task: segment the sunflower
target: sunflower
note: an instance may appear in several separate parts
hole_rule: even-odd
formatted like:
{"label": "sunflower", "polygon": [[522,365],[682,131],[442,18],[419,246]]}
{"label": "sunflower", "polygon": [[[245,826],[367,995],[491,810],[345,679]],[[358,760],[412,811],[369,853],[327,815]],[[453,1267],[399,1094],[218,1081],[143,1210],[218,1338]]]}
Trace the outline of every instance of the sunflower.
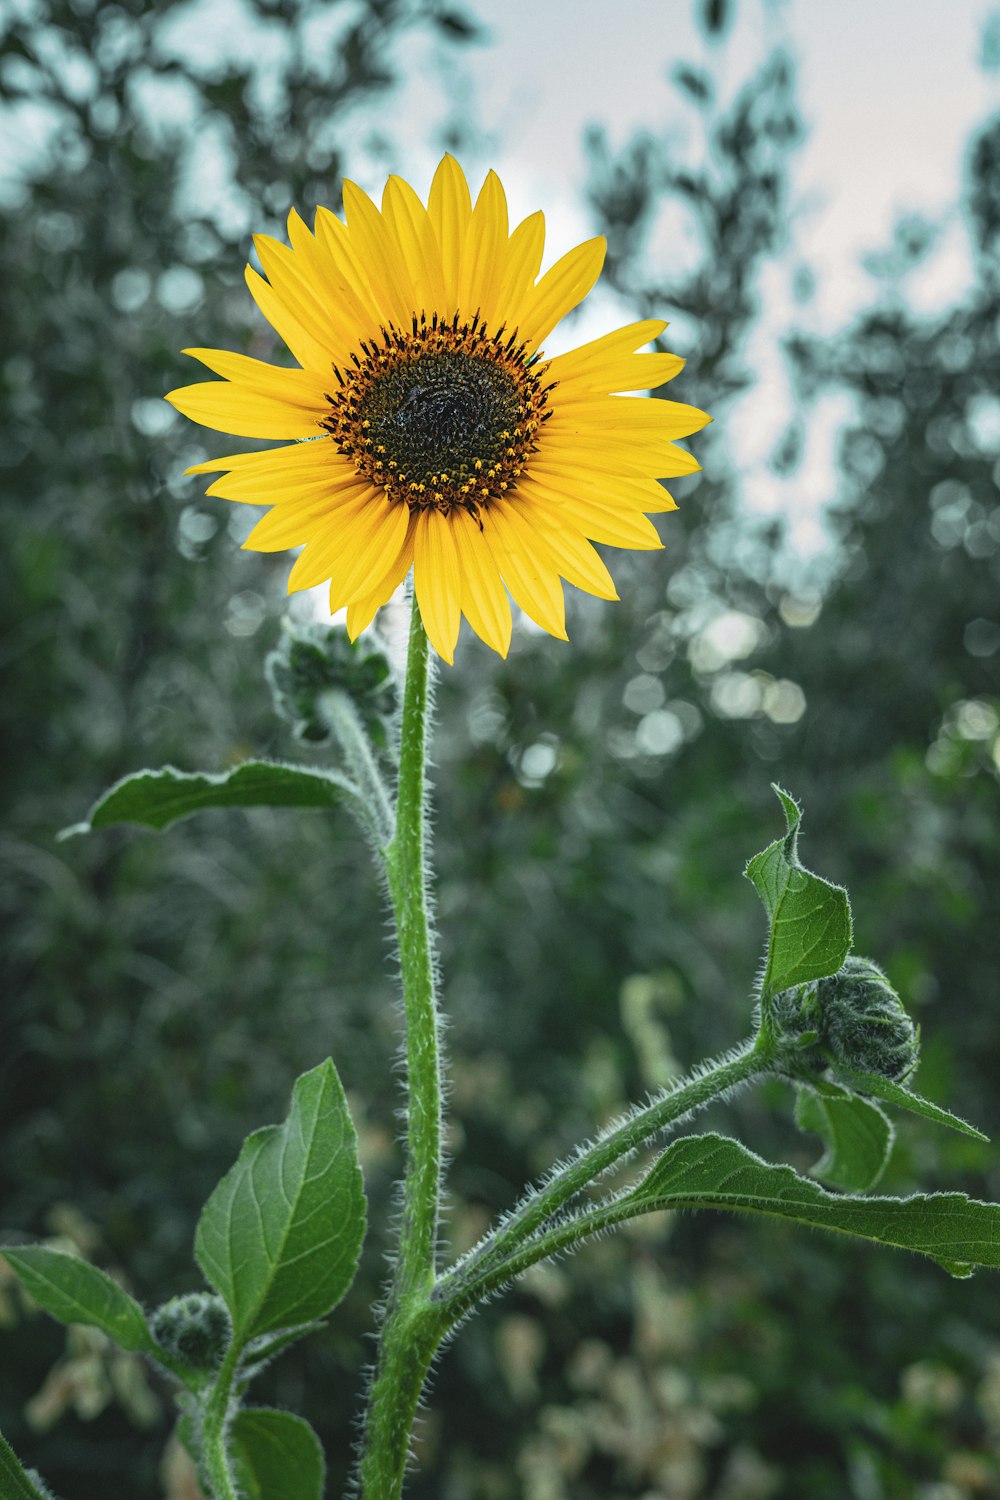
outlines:
{"label": "sunflower", "polygon": [[510,596],[526,614],[551,635],[566,639],[562,578],[601,599],[619,597],[593,542],[643,550],[663,545],[646,513],[676,508],[658,479],[694,472],[700,465],[673,441],[699,430],[710,418],[689,405],[619,395],[654,388],[674,377],[684,362],[672,354],[635,352],[662,334],[665,322],[639,321],[550,359],[541,348],[560,320],[585,298],[600,275],[606,243],[598,237],[571,250],[540,277],[544,216],[536,211],[509,233],[505,195],[497,175],[489,173],[474,205],[460,165],[446,155],[435,173],[426,208],[408,183],[390,176],[379,209],[353,182],[344,183],[344,220],[320,206],[312,233],[294,209],[288,220],[290,246],[261,235],[254,242],[265,277],[247,267],[247,283],[260,310],[284,341],[299,367],[276,367],[244,355],[208,349],[185,350],[222,379],[187,386],[166,397],[186,416],[208,427],[243,437],[292,440],[285,446],[220,458],[193,467],[188,473],[219,473],[207,494],[270,507],[243,545],[262,552],[302,546],[288,579],[289,592],[328,582],[331,612],[347,607],[347,631],[355,638],[410,572],[426,634],[441,657],[452,662],[462,614],[487,645],[506,656],[511,634]]}

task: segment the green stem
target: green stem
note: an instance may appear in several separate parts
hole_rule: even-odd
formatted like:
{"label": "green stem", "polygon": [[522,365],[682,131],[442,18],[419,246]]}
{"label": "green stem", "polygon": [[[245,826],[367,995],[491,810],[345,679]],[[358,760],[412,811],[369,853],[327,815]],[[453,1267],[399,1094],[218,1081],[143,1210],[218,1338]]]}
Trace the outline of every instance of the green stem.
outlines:
{"label": "green stem", "polygon": [[214,1500],[239,1500],[240,1493],[230,1463],[226,1440],[226,1428],[229,1416],[232,1387],[241,1352],[238,1344],[232,1343],[226,1353],[205,1405],[201,1427],[201,1455],[206,1478]]}
{"label": "green stem", "polygon": [[425,772],[429,686],[428,641],[414,599],[402,712],[399,777],[394,836],[385,856],[388,888],[394,915],[401,970],[405,1014],[408,1099],[405,1172],[398,1252],[381,1331],[376,1368],[368,1403],[359,1476],[362,1500],[395,1500],[401,1492],[413,1422],[428,1369],[449,1324],[447,1315],[430,1301],[436,1266],[441,1174],[441,1092],[438,1019],[433,947],[426,889]]}
{"label": "green stem", "polygon": [[339,690],[330,690],[322,695],[318,705],[320,712],[339,743],[359,789],[367,825],[379,849],[383,850],[390,841],[393,831],[393,814],[384,780],[372,750],[371,741],[348,694]]}
{"label": "green stem", "polygon": [[668,1126],[770,1070],[773,1049],[768,1038],[760,1034],[735,1051],[706,1064],[695,1076],[679,1082],[651,1104],[634,1111],[622,1123],[579,1152],[571,1161],[556,1169],[545,1185],[533,1191],[507,1221],[439,1282],[436,1297],[454,1319],[536,1261],[605,1226],[590,1215],[552,1225],[553,1218],[569,1202],[611,1168]]}

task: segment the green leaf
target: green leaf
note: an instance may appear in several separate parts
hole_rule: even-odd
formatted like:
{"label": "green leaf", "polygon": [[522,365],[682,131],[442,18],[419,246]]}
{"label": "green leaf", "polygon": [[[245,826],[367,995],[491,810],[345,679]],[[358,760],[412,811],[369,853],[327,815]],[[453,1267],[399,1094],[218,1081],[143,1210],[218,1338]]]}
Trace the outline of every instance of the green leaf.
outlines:
{"label": "green leaf", "polygon": [[125,1350],[156,1354],[158,1349],[148,1329],[140,1305],[103,1271],[74,1255],[42,1246],[12,1247],[0,1246],[0,1251],[26,1291],[44,1310],[65,1324],[87,1324],[100,1328]]}
{"label": "green leaf", "polygon": [[358,795],[352,783],[335,773],[275,762],[248,761],[220,774],[182,772],[168,765],[158,770],[143,770],[126,776],[106,792],[92,808],[87,820],[63,830],[60,837],[64,838],[124,823],[140,824],[159,831],[177,820],[207,809],[270,807],[312,807],[328,809],[342,804],[345,798]]}
{"label": "green leaf", "polygon": [[815,1084],[800,1086],[796,1106],[796,1122],[801,1130],[819,1135],[826,1148],[823,1156],[810,1170],[811,1175],[848,1192],[861,1193],[868,1191],[881,1177],[889,1159],[894,1136],[893,1125],[878,1106],[830,1082],[817,1080]]}
{"label": "green leaf", "polygon": [[306,1421],[288,1412],[259,1408],[248,1408],[240,1411],[234,1421],[232,1430],[243,1489],[249,1500],[322,1500],[326,1460],[316,1434]]}
{"label": "green leaf", "polygon": [[738,1142],[713,1134],[680,1138],[667,1149],[641,1183],[604,1214],[602,1226],[657,1209],[714,1208],[776,1217],[928,1256],[953,1275],[966,1276],[976,1267],[1000,1268],[1000,1205],[978,1201],[959,1193],[917,1195],[907,1198],[838,1196],[799,1176],[790,1166],[769,1164]]}
{"label": "green leaf", "polygon": [[4,1437],[0,1433],[0,1497],[4,1500],[51,1500],[50,1492],[39,1487],[23,1467]]}
{"label": "green leaf", "polygon": [[880,1075],[855,1073],[841,1066],[837,1070],[839,1077],[851,1088],[859,1094],[873,1096],[935,1123],[948,1127],[985,1143],[990,1138],[960,1117],[910,1090]]}
{"label": "green leaf", "polygon": [[287,1121],[256,1131],[244,1142],[238,1161],[217,1186],[201,1215],[195,1243],[196,1258],[211,1286],[223,1296],[232,1316],[236,1341],[243,1346],[251,1338],[322,1318],[340,1300],[353,1280],[365,1227],[365,1204],[355,1133],[340,1080],[330,1060],[297,1079]]}
{"label": "green leaf", "polygon": [[761,898],[771,922],[762,992],[765,997],[787,988],[834,974],[842,965],[850,950],[852,938],[851,912],[846,890],[806,870],[797,859],[797,838],[802,814],[794,799],[776,785],[772,785],[784,808],[788,832],[750,860],[745,871]]}

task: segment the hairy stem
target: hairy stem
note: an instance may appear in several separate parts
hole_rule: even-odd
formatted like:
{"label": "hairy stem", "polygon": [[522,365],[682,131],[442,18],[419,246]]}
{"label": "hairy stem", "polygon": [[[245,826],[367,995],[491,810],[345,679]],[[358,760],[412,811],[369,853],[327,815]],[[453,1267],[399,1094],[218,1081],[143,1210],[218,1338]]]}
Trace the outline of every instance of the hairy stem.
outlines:
{"label": "hairy stem", "polygon": [[229,1418],[232,1387],[241,1351],[235,1341],[227,1351],[205,1405],[201,1426],[201,1456],[207,1482],[214,1500],[239,1500],[240,1492],[231,1466],[226,1438],[226,1428]]}
{"label": "hairy stem", "polygon": [[425,771],[429,688],[429,658],[427,638],[414,599],[402,713],[399,778],[394,837],[386,852],[386,874],[399,951],[405,1012],[408,1104],[405,1171],[398,1251],[381,1331],[376,1368],[368,1403],[359,1475],[362,1500],[396,1500],[402,1488],[412,1426],[427,1370],[448,1325],[447,1316],[430,1301],[434,1283],[440,1203],[441,1151],[441,1092],[438,1019],[432,936],[426,889]]}
{"label": "hairy stem", "polygon": [[605,1226],[597,1220],[596,1213],[574,1220],[552,1221],[562,1208],[615,1164],[649,1141],[656,1134],[707,1104],[770,1070],[772,1049],[768,1039],[759,1035],[738,1049],[703,1066],[696,1075],[680,1081],[646,1107],[634,1110],[623,1122],[583,1148],[570,1161],[555,1170],[544,1186],[533,1190],[514,1213],[466,1259],[441,1279],[435,1296],[454,1317],[458,1315],[536,1261]]}
{"label": "hairy stem", "polygon": [[384,780],[374,755],[369,737],[348,694],[340,690],[330,690],[323,694],[319,703],[320,712],[338,741],[361,795],[365,821],[379,849],[385,849],[393,834],[393,814]]}

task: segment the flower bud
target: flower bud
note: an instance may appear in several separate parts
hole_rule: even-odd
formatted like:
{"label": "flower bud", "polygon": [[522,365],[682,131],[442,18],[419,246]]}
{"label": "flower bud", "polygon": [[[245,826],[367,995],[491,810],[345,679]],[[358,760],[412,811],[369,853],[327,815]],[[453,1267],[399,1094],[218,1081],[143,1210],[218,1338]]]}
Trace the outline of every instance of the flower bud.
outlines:
{"label": "flower bud", "polygon": [[285,617],[280,644],[266,657],[265,670],[277,714],[291,724],[297,738],[319,744],[330,738],[331,730],[322,712],[322,694],[338,690],[348,695],[371,739],[382,748],[388,743],[387,726],[396,708],[396,686],[392,668],[383,650],[367,641],[352,643],[342,627],[295,621]]}
{"label": "flower bud", "polygon": [[785,1070],[796,1076],[842,1069],[855,1074],[875,1074],[897,1083],[915,1068],[918,1058],[918,1036],[916,1027],[883,972],[871,960],[851,956],[834,975],[778,993],[772,1001],[771,1019],[781,1046],[780,1057]]}
{"label": "flower bud", "polygon": [[824,1016],[827,1039],[833,1061],[854,1072],[876,1074],[898,1083],[915,1068],[918,1058],[918,1038],[916,1028],[899,997],[877,965],[866,959],[850,956],[838,973],[817,983],[818,1000]]}
{"label": "flower bud", "polygon": [[228,1311],[221,1297],[208,1293],[193,1293],[171,1299],[152,1314],[150,1326],[154,1338],[166,1352],[180,1358],[196,1370],[212,1370],[219,1364],[231,1337],[232,1329]]}

